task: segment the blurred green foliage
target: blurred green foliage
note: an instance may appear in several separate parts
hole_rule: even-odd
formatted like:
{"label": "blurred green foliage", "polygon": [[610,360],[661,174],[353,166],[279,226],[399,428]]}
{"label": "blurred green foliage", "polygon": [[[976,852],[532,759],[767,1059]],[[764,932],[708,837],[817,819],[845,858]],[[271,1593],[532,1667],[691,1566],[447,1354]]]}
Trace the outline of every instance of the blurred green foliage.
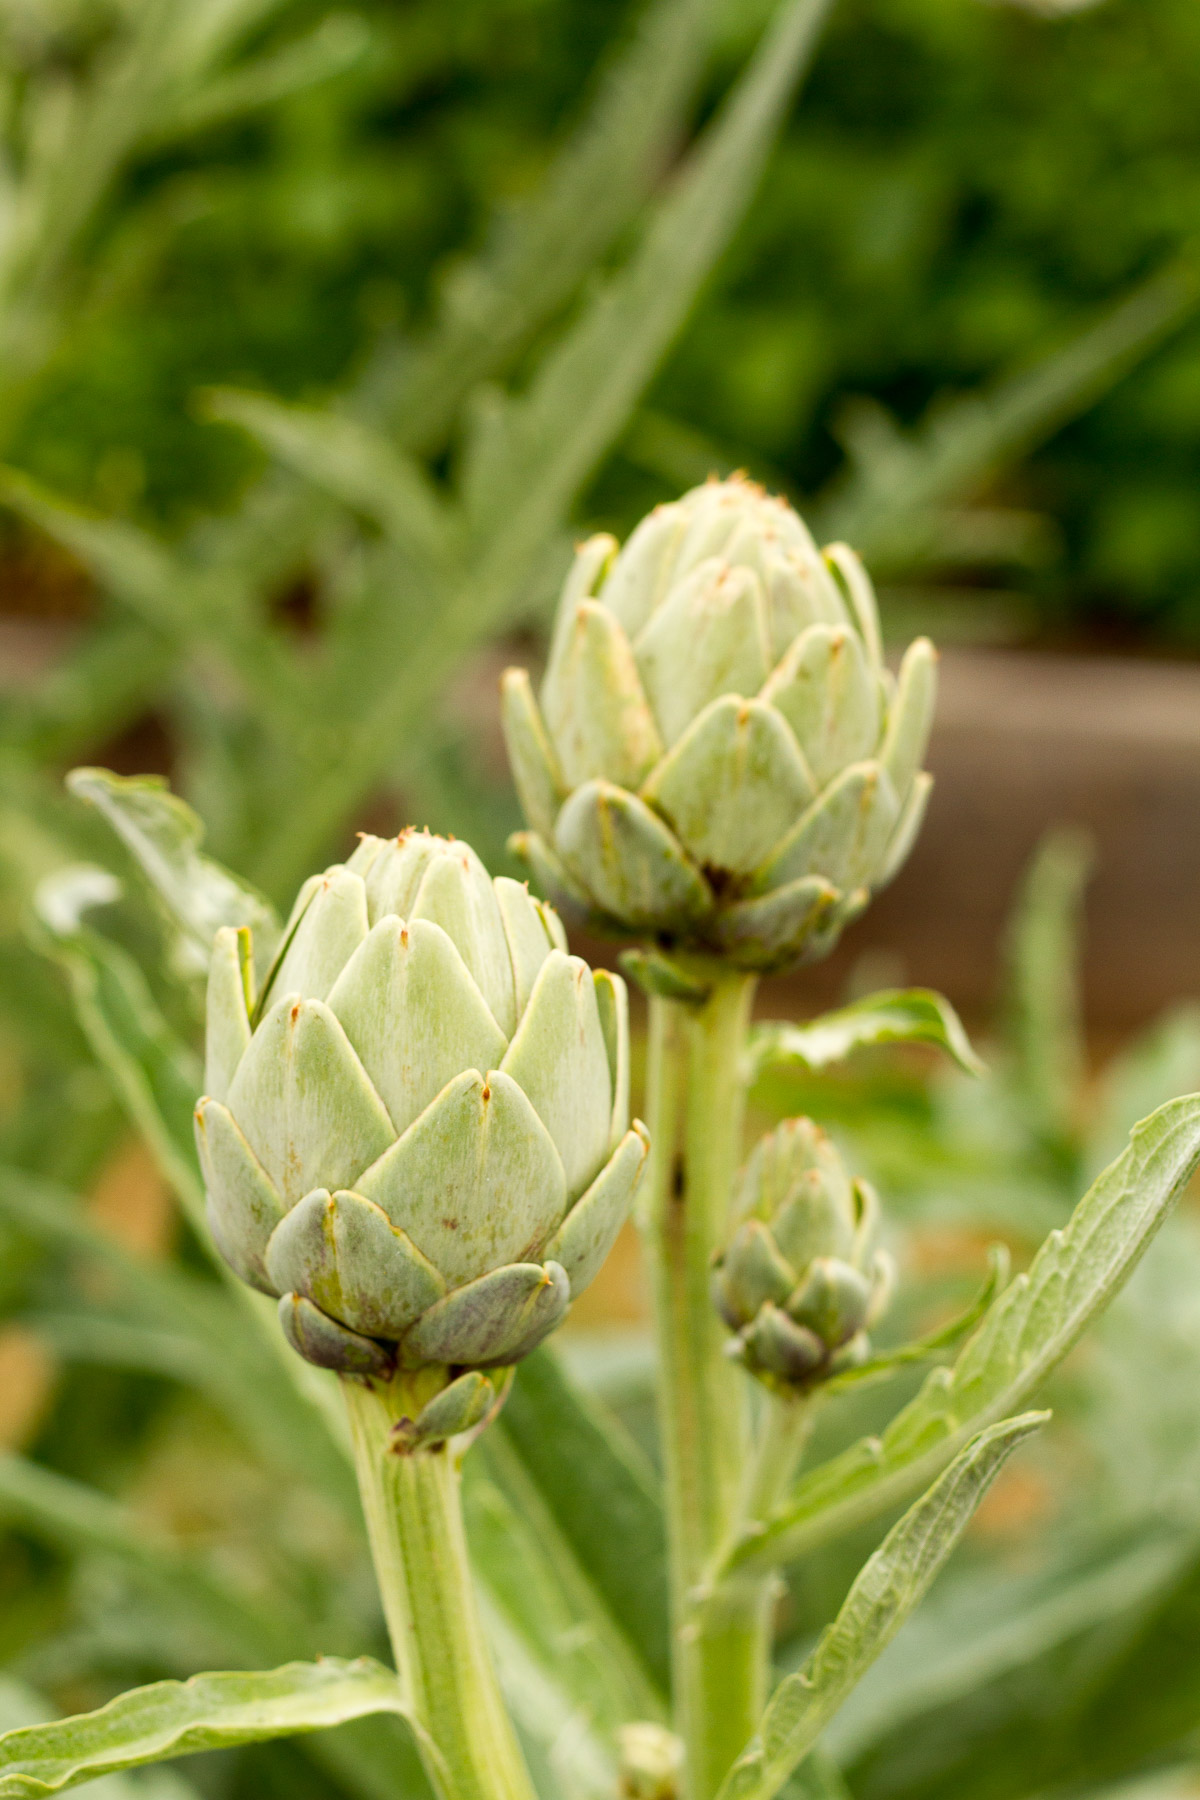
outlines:
{"label": "blurred green foliage", "polygon": [[[910,426],[943,391],[967,389],[1066,341],[1110,300],[1192,241],[1197,217],[1199,19],[1190,0],[1112,0],[1079,9],[960,0],[844,0],[830,21],[812,79],[730,253],[584,510],[623,529],[652,500],[716,463],[775,477],[801,497],[837,474],[847,433],[870,422],[846,397],[864,395]],[[381,339],[421,324],[456,253],[484,237],[497,210],[528,194],[577,111],[597,64],[637,11],[587,0],[480,0],[458,7],[365,0],[366,44],[344,69],[271,107],[138,156],[110,205],[154,211],[155,255],[133,254],[110,301],[69,335],[17,440],[14,459],[60,489],[118,512],[131,508],[175,526],[229,500],[254,465],[242,441],[196,417],[196,387],[226,381],[306,398],[350,379]],[[1200,447],[1200,338],[1193,326],[996,486],[999,499],[1054,521],[1028,546],[1018,583],[1035,598],[1040,632],[1193,641],[1200,633],[1200,554],[1193,499]],[[701,113],[744,56],[765,14],[758,0],[724,0]],[[319,24],[324,8],[296,1],[258,31],[265,49]],[[39,9],[9,6],[18,23]]]}

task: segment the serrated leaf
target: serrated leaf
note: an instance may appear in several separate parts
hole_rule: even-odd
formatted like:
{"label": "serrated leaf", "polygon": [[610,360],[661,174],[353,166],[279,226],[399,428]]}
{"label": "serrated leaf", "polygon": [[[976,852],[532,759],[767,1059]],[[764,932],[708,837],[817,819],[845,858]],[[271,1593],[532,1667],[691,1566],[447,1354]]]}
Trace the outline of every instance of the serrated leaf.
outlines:
{"label": "serrated leaf", "polygon": [[351,1662],[332,1658],[313,1663],[290,1663],[272,1671],[199,1674],[185,1682],[163,1681],[124,1694],[97,1711],[46,1724],[20,1728],[0,1737],[0,1800],[33,1800],[65,1790],[100,1775],[202,1751],[324,1729],[382,1711],[409,1716],[395,1674],[367,1657]]}
{"label": "serrated leaf", "polygon": [[767,1022],[752,1029],[749,1050],[750,1080],[755,1080],[766,1071],[794,1064],[817,1070],[843,1060],[860,1048],[895,1043],[927,1044],[943,1049],[964,1069],[976,1075],[984,1070],[953,1007],[944,997],[928,989],[884,990],[800,1025]]}
{"label": "serrated leaf", "polygon": [[179,963],[186,972],[201,976],[207,973],[213,938],[221,925],[249,926],[253,929],[255,954],[260,973],[268,965],[279,935],[279,923],[267,899],[201,850],[205,828],[195,813],[157,776],[123,777],[101,768],[73,769],[66,778],[69,791],[98,810],[140,867],[165,913],[175,936]]}
{"label": "serrated leaf", "polygon": [[733,1767],[721,1789],[718,1800],[771,1800],[816,1742],[822,1730],[927,1591],[1008,1455],[1049,1416],[1033,1413],[992,1424],[969,1443],[933,1485],[897,1523],[858,1575],[833,1624],[827,1630],[802,1669],[779,1684],[764,1715],[760,1732]]}
{"label": "serrated leaf", "polygon": [[1166,1104],[1137,1127],[1125,1152],[1101,1175],[1078,1204],[1065,1230],[1050,1233],[1027,1272],[1017,1277],[992,1305],[952,1368],[934,1369],[913,1401],[896,1416],[881,1437],[862,1440],[803,1477],[787,1503],[755,1537],[744,1540],[731,1559],[736,1565],[780,1563],[881,1513],[934,1474],[973,1431],[1024,1404],[1128,1277],[1200,1162],[1200,1096],[1191,1096]]}

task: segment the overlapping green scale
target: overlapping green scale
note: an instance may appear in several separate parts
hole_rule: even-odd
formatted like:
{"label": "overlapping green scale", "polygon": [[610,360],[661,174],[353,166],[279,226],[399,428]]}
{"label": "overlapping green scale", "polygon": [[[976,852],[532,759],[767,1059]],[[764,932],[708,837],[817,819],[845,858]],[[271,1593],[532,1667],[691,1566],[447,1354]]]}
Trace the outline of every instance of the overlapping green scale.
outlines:
{"label": "overlapping green scale", "polygon": [[525,1356],[563,1317],[572,1297],[590,1282],[622,1225],[646,1159],[646,1134],[629,1123],[628,1020],[624,983],[570,955],[556,914],[517,881],[490,878],[469,846],[411,831],[392,841],[365,837],[349,860],[304,884],[263,991],[254,993],[248,931],[219,932],[210,968],[206,1073],[210,1090],[197,1106],[196,1129],[214,1240],[242,1280],[279,1297],[282,1326],[296,1350],[319,1365],[366,1377],[401,1369],[428,1372],[429,1403],[406,1428],[414,1445],[469,1428],[495,1403],[495,1383],[481,1373]]}
{"label": "overlapping green scale", "polygon": [[883,662],[874,594],[862,564],[844,544],[819,552],[802,520],[786,503],[739,477],[708,483],[644,518],[620,552],[606,535],[581,545],[561,599],[545,678],[537,699],[525,671],[508,670],[503,683],[503,720],[514,776],[529,828],[512,840],[535,881],[565,912],[597,930],[654,939],[659,951],[713,956],[747,969],[767,970],[825,952],[909,854],[927,804],[930,780],[921,770],[935,701],[936,654],[925,639],[911,646],[895,678]]}
{"label": "overlapping green scale", "polygon": [[804,1392],[826,1379],[863,1361],[868,1353],[868,1330],[885,1307],[891,1284],[891,1263],[876,1246],[878,1207],[868,1185],[850,1178],[828,1137],[808,1119],[790,1119],[762,1140],[745,1166],[734,1205],[734,1232],[713,1270],[713,1301],[731,1333],[730,1352],[752,1373],[778,1392]]}

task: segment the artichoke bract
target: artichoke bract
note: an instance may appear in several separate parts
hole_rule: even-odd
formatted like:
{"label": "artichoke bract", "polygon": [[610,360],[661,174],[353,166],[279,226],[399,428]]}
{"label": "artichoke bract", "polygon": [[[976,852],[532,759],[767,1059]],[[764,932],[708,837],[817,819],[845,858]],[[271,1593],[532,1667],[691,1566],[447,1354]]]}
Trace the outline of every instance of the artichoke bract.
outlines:
{"label": "artichoke bract", "polygon": [[432,1370],[422,1436],[449,1435],[480,1417],[495,1395],[482,1371],[514,1364],[549,1334],[601,1264],[628,1210],[647,1152],[645,1128],[629,1122],[627,1006],[623,981],[568,954],[560,921],[519,882],[491,878],[469,846],[412,830],[389,842],[366,836],[350,859],[305,883],[261,994],[253,994],[250,933],[228,928],[216,938],[208,988],[206,1092],[195,1113],[211,1231],[225,1259],[246,1282],[279,1299],[283,1326],[295,1350],[315,1364],[363,1376]]}
{"label": "artichoke bract", "polygon": [[867,1331],[885,1307],[892,1285],[891,1259],[876,1247],[879,1207],[873,1191],[863,1180],[851,1180],[829,1138],[810,1119],[790,1119],[760,1141],[743,1171],[734,1208],[736,1230],[714,1267],[712,1297],[732,1336],[728,1352],[772,1388],[782,1392],[805,1391],[831,1376],[861,1363],[868,1354]]}
{"label": "artichoke bract", "polygon": [[664,947],[700,952],[750,970],[767,970],[822,953],[904,860],[920,827],[932,780],[921,770],[935,699],[936,653],[927,639],[912,644],[895,678],[883,663],[874,593],[859,559],[844,545],[818,551],[804,523],[788,504],[739,477],[705,484],[644,518],[622,550],[605,534],[583,543],[564,587],[538,704],[526,671],[510,668],[502,685],[507,748],[529,830],[513,839],[537,883],[565,912],[608,932],[654,938]]}

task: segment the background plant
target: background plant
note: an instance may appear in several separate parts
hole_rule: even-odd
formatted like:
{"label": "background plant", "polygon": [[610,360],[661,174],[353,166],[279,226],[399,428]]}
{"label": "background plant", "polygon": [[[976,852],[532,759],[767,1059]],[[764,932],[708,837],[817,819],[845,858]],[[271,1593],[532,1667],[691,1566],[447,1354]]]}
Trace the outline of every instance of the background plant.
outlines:
{"label": "background plant", "polygon": [[[570,156],[483,269],[525,272],[507,286],[509,275],[491,293],[496,311],[486,314],[501,360],[483,369],[462,351],[479,316],[480,281],[460,280],[452,303],[433,332],[412,329],[442,424],[414,443],[436,501],[394,451],[407,448],[393,424],[381,470],[378,441],[356,431],[385,417],[400,391],[404,360],[386,340],[350,393],[338,392],[338,418],[351,428],[333,439],[329,420],[226,401],[295,472],[257,477],[260,466],[234,435],[187,417],[180,403],[198,381],[253,376],[256,385],[322,389],[366,358],[367,341],[385,331],[395,295],[374,288],[360,311],[346,303],[371,255],[361,248],[398,235],[372,221],[394,220],[392,190],[380,209],[328,206],[329,232],[304,225],[306,200],[320,194],[379,193],[393,170],[390,107],[416,70],[455,66],[451,126],[430,98],[429,85],[411,114],[407,167],[425,166],[419,132],[425,122],[457,143],[455,205],[415,208],[400,278],[415,296],[418,328],[431,271],[452,239],[470,237],[494,184],[546,159],[544,135],[532,155],[522,149],[524,125],[505,129],[507,90],[488,86],[494,39],[475,21],[475,36],[448,56],[429,20],[418,8],[395,55],[394,20],[371,12],[372,44],[389,41],[379,57],[369,48],[343,74],[258,116],[267,123],[192,140],[187,153],[149,151],[149,139],[114,165],[104,204],[91,214],[70,266],[73,278],[108,266],[103,251],[129,257],[91,308],[69,287],[68,330],[14,433],[10,456],[45,485],[39,489],[13,479],[9,492],[19,506],[90,566],[103,595],[73,655],[6,705],[3,854],[8,875],[3,953],[8,1101],[3,1150],[14,1171],[5,1260],[5,1305],[54,1343],[67,1370],[36,1446],[42,1468],[16,1463],[9,1471],[8,1505],[24,1522],[6,1565],[5,1655],[68,1708],[104,1697],[114,1686],[224,1662],[272,1663],[339,1644],[355,1652],[368,1640],[372,1602],[365,1580],[347,1581],[346,1528],[320,1507],[345,1503],[344,1473],[260,1370],[257,1394],[244,1397],[248,1367],[259,1370],[261,1350],[201,1286],[123,1258],[81,1218],[74,1198],[88,1194],[125,1135],[130,1114],[146,1134],[184,1199],[197,1193],[185,1141],[168,1123],[193,1090],[194,996],[179,972],[188,962],[187,931],[170,937],[171,966],[159,974],[153,919],[136,891],[106,913],[102,935],[78,929],[94,885],[68,904],[60,890],[34,957],[20,933],[36,880],[80,855],[109,861],[109,844],[75,807],[57,799],[57,771],[98,741],[148,715],[166,723],[171,754],[185,790],[202,805],[215,848],[283,893],[289,885],[285,862],[304,869],[311,861],[295,830],[291,807],[293,753],[335,769],[339,789],[347,796],[329,830],[336,837],[369,787],[390,794],[399,783],[412,811],[495,843],[509,821],[464,753],[462,724],[440,715],[430,730],[431,670],[451,671],[467,648],[511,627],[538,623],[572,515],[621,525],[648,498],[716,464],[785,460],[783,443],[668,402],[668,383],[717,407],[729,360],[729,318],[740,315],[757,328],[763,322],[736,286],[737,260],[726,265],[646,415],[626,425],[640,382],[648,380],[667,334],[622,392],[588,389],[604,418],[593,461],[581,449],[569,492],[545,507],[546,575],[500,570],[495,611],[479,606],[432,643],[431,662],[416,655],[409,634],[411,619],[393,608],[426,526],[450,549],[437,593],[465,592],[478,566],[463,552],[464,489],[450,448],[462,444],[467,408],[461,379],[487,373],[509,383],[510,403],[500,407],[501,431],[524,415],[510,404],[554,367],[557,346],[613,341],[602,334],[587,282],[598,267],[633,272],[668,210],[662,169],[686,132],[679,121],[703,117],[750,47],[749,20],[723,23],[706,75],[686,55],[664,58],[659,45],[633,65],[669,77],[652,107],[632,75],[624,93],[647,135],[623,133],[610,122],[625,117],[609,89],[609,129],[591,136],[591,158]],[[1062,286],[1053,247],[1078,183],[1065,178],[1056,203],[1047,202],[1042,237],[1051,293],[1034,333],[998,303],[989,316],[1010,321],[978,350],[969,378],[994,374],[1011,353],[1023,361],[1033,335],[1048,343],[1114,304],[1114,315],[1059,356],[1049,356],[1030,381],[1001,386],[994,404],[947,409],[938,431],[918,431],[907,455],[887,435],[858,433],[873,457],[869,478],[827,496],[824,529],[849,529],[882,562],[888,532],[915,524],[917,545],[900,549],[888,564],[897,573],[930,568],[930,562],[977,568],[986,559],[1036,547],[1025,506],[1027,474],[988,490],[996,469],[1126,367],[1193,302],[1187,268],[1168,267],[1158,282],[1158,255],[1169,265],[1187,227],[1160,220],[1142,233],[1138,207],[1119,208],[1130,222],[1122,261],[1088,272],[1099,247],[1113,241],[1103,230],[1079,230],[1083,274]],[[541,1723],[540,1756],[605,1786],[611,1778],[610,1723],[655,1713],[654,1681],[662,1685],[661,1566],[645,1468],[625,1445],[597,1463],[618,1503],[635,1519],[647,1555],[638,1569],[611,1567],[578,1528],[578,1496],[539,1502],[524,1465],[538,1466],[537,1410],[509,1409],[508,1428],[521,1453],[496,1437],[486,1481],[480,1481],[473,1526],[481,1542],[516,1534],[527,1571],[523,1591],[495,1576],[494,1624],[525,1697],[525,1717]],[[928,69],[954,67],[983,44],[988,81],[1005,79],[998,43],[1028,64],[1030,44],[1046,68],[1096,71],[1072,89],[1083,139],[1114,79],[1111,67],[1127,67],[1115,34],[1128,28],[1130,9],[1103,7],[1069,25],[1069,37],[1013,13],[974,11],[959,37],[935,7],[879,28],[875,13],[856,15],[833,30],[863,33],[880,48],[880,106],[899,91],[896,40],[916,46],[914,91],[931,92]],[[243,1784],[248,1792],[343,1792],[347,1783],[369,1783],[371,1769],[385,1766],[375,1743],[355,1763],[354,1737],[314,1738],[302,1749],[243,1751],[234,1764],[199,1777],[219,1786]],[[1021,1183],[1029,1194],[1050,1183],[1058,1216],[1084,1183],[1067,1161],[1070,1133],[1047,1119],[1047,1092],[1031,1071],[1027,1102],[1044,1122],[1030,1139],[1038,1182],[1027,1171],[1025,1126],[1013,1127]],[[369,663],[372,691],[382,706],[382,680],[407,682],[405,705],[373,747],[369,772],[360,750],[341,761],[345,702]],[[927,395],[947,382],[932,349],[908,387],[908,375],[889,388],[865,350],[829,374],[822,418],[832,418],[834,385],[861,386],[854,368],[913,424]],[[768,132],[769,95],[750,118],[738,154],[717,167],[729,178],[720,219],[710,207],[715,182],[694,191],[716,240],[732,226]],[[262,19],[216,66],[229,72],[302,39],[320,17],[297,10]],[[53,74],[64,63],[89,70],[88,53],[117,15],[63,12],[61,37],[33,34]],[[827,1615],[860,1558],[829,1553],[795,1586],[810,1624]],[[894,291],[873,273],[851,284],[863,315],[863,292],[879,295],[877,338],[896,339],[897,300],[915,294],[913,316],[922,311],[924,292],[901,256]],[[835,98],[847,66],[867,67],[854,50],[857,39],[832,37],[837,54],[814,71],[825,119],[844,105],[855,135],[864,135],[861,104]],[[1186,463],[1186,386],[1177,377],[1186,364],[1161,364],[1168,371],[1150,397],[1136,385],[1110,404],[1132,410],[1161,405],[1180,433],[1180,459]],[[946,135],[939,143],[995,117],[1000,95],[956,84]],[[1175,1712],[1141,1726],[1149,1758],[1171,1758],[1182,1741],[1186,1713],[1186,1659]],[[950,206],[947,232],[926,272],[941,283],[948,259],[958,268],[980,208]],[[1012,1178],[996,1175],[1009,1155],[985,1119],[972,1154],[980,1192],[1002,1191]],[[243,1415],[243,1441],[268,1442],[294,1498],[290,1510],[278,1494],[280,1478],[255,1473],[223,1416]],[[1067,1655],[1082,1643],[1085,1666],[1103,1621],[1109,1548],[1103,1545],[1082,1636],[1066,1636]],[[580,84],[566,56],[540,89],[539,134]],[[1033,1696],[1017,1701],[1008,1757],[995,1762],[1020,1792]],[[802,105],[790,127],[792,154],[828,165],[826,136],[808,136],[812,116]],[[1061,445],[1063,454],[1107,455],[1112,412]],[[837,457],[818,423],[801,484],[810,489]],[[564,204],[586,216],[589,239],[564,262],[560,232]],[[691,47],[701,43],[686,9],[663,9],[658,30]],[[1089,195],[1124,194],[1122,169],[1090,165]],[[535,284],[517,252],[544,256],[549,245],[559,285]],[[826,309],[821,344],[832,344],[851,313],[840,290]],[[539,1576],[533,1605],[532,1558],[546,1544],[578,1553]],[[765,355],[762,388],[740,387],[747,419],[756,393],[781,391],[779,364]],[[309,310],[279,304],[298,271],[320,299]],[[251,331],[242,312],[202,297],[227,294],[237,271],[237,292],[255,296]],[[1144,1105],[1121,1118],[1121,1131],[1154,1102],[1196,1083],[1175,1071]],[[936,1134],[906,1140],[938,1169],[941,1100],[931,1102]],[[1148,143],[1156,145],[1157,75],[1147,76],[1155,100],[1135,110]],[[872,1096],[875,1142],[897,1110],[879,1107],[893,1079],[881,1078]],[[704,268],[692,268],[670,299],[680,319]],[[151,328],[167,300],[186,329],[175,338]],[[545,1711],[547,1671],[570,1676],[556,1711]],[[1123,1738],[1113,1744],[1103,1778],[1134,1765]],[[791,356],[786,329],[754,333],[755,354],[766,344]],[[562,1406],[549,1366],[532,1375],[547,1405]],[[117,447],[137,450],[148,478],[143,500],[136,456],[105,459],[121,420]],[[575,1442],[599,1443],[592,1417],[571,1415]],[[998,249],[985,231],[981,263],[1006,268],[1004,233]],[[1181,34],[1191,28],[1183,14],[1153,16],[1153,29]],[[1047,1779],[1058,1780],[1085,1738],[1068,1739]],[[227,327],[237,342],[197,349],[198,320],[218,338]],[[204,506],[245,494],[241,513],[205,517]],[[481,91],[499,121],[482,137],[475,133]],[[884,187],[894,161],[884,140],[871,169]],[[197,1247],[185,1237],[179,1251],[184,1273],[198,1276]],[[578,201],[582,191],[611,196],[614,208],[588,211]],[[662,429],[676,417],[700,426],[706,441]],[[519,434],[499,438],[491,468],[502,468]],[[1125,305],[1124,282],[1149,274],[1151,285]],[[131,1495],[134,1514],[102,1504],[105,1493]],[[151,972],[148,988],[121,953],[133,950]],[[837,1110],[838,1086],[812,1102],[823,1115]],[[361,663],[337,658],[363,629]],[[504,490],[481,481],[481,494],[503,512]],[[1187,56],[1169,54],[1145,67],[1177,70]],[[906,1117],[925,1118],[911,1086],[899,1084],[910,1103]],[[97,529],[97,514],[125,515],[118,529]],[[1129,1540],[1140,1556],[1144,1514],[1137,1514]],[[598,1585],[612,1602],[597,1613],[587,1598]],[[269,253],[278,256],[278,288],[264,279]],[[396,1780],[412,1778],[400,1736]],[[559,440],[533,443],[547,459],[562,455]],[[63,506],[47,486],[85,503],[82,511]],[[519,54],[550,70],[538,43]],[[146,1533],[144,1515],[167,1519],[164,1532]],[[275,821],[273,870],[262,822]],[[640,209],[649,193],[658,204],[657,226]],[[619,1675],[595,1643],[615,1644]],[[777,50],[759,62],[783,79]],[[1043,129],[1059,133],[1062,118],[1047,109]],[[71,1105],[72,1131],[62,1130],[63,1094]],[[247,1491],[261,1523],[247,1530]],[[1050,1212],[1027,1232],[1030,1241],[1052,1222]],[[599,33],[569,31],[590,49]],[[279,227],[263,251],[263,220]],[[957,1097],[946,1118],[974,1109]],[[1132,539],[1158,545],[1153,517],[1147,534]],[[859,214],[841,204],[836,227]],[[635,1402],[626,1410],[631,1425],[644,1416]],[[701,103],[687,114],[687,83]],[[1177,1445],[1183,1428],[1172,1423],[1166,1438]],[[514,463],[527,477],[544,463]],[[853,185],[858,153],[845,153]],[[315,1469],[325,1501],[311,1497]],[[77,1487],[42,1479],[49,1469]],[[508,156],[493,154],[498,141],[513,146]],[[485,389],[472,404],[486,417]]]}

